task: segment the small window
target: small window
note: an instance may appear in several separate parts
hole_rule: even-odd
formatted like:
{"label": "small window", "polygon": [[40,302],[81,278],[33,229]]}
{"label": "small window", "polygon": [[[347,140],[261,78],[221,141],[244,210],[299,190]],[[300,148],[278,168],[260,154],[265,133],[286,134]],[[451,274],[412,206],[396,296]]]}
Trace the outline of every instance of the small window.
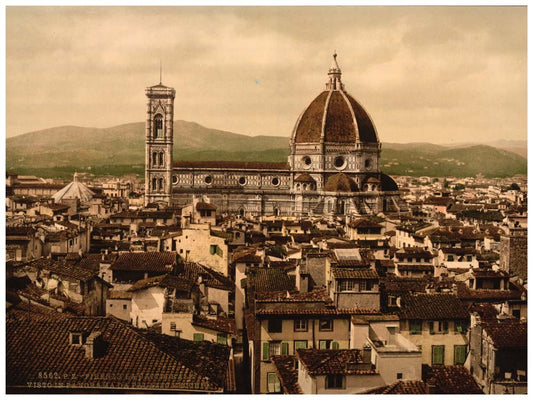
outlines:
{"label": "small window", "polygon": [[205,340],[204,339],[204,334],[202,333],[194,333],[193,336],[193,341],[197,342]]}
{"label": "small window", "polygon": [[304,165],[309,166],[311,165],[312,161],[310,157],[308,156],[306,156],[302,158],[302,163],[303,161]]}
{"label": "small window", "polygon": [[322,331],[332,331],[333,329],[333,320],[331,319],[323,319],[319,320],[319,330]]}
{"label": "small window", "polygon": [[294,320],[294,331],[297,332],[306,332],[308,329],[308,321],[304,319],[298,319]]}
{"label": "small window", "polygon": [[218,246],[216,244],[212,244],[211,246],[210,244],[210,254],[212,255],[216,254],[217,248]]}
{"label": "small window", "polygon": [[470,262],[472,261],[472,256],[471,255],[467,255],[466,258],[467,261]]}
{"label": "small window", "polygon": [[217,336],[217,342],[218,344],[227,345],[227,335],[224,333],[218,333]]}
{"label": "small window", "polygon": [[341,156],[337,156],[334,160],[334,166],[338,169],[342,169],[346,164],[345,158]]}
{"label": "small window", "polygon": [[156,323],[159,321],[156,319],[152,319],[152,324]]}
{"label": "small window", "polygon": [[127,310],[127,304],[123,304],[123,308],[122,306],[123,310]]}
{"label": "small window", "polygon": [[280,319],[269,319],[268,322],[268,332],[271,333],[281,333],[282,331],[282,320]]}
{"label": "small window", "polygon": [[410,334],[421,334],[421,321],[417,320],[411,320],[413,321],[409,321],[409,324]]}
{"label": "small window", "polygon": [[294,343],[294,351],[296,354],[296,350],[301,349],[307,349],[308,343],[308,341],[306,340],[295,340]]}
{"label": "small window", "polygon": [[403,373],[397,373],[396,375],[396,379],[399,380],[403,379]]}
{"label": "small window", "polygon": [[71,333],[71,344],[76,345],[81,345],[82,343],[82,334],[80,333]]}
{"label": "small window", "polygon": [[172,180],[173,184],[177,184],[179,181],[179,179],[177,175],[173,175]]}
{"label": "small window", "polygon": [[353,280],[347,279],[349,280],[341,280],[340,283],[340,290],[341,292],[350,291],[354,291],[355,285],[355,280]]}
{"label": "small window", "polygon": [[332,349],[332,340],[320,340],[319,343],[319,349]]}
{"label": "small window", "polygon": [[365,168],[370,168],[372,164],[371,160],[370,159],[366,159],[365,162]]}
{"label": "small window", "polygon": [[279,178],[275,177],[271,179],[273,180],[271,181],[273,186],[277,186],[281,183],[280,182]]}
{"label": "small window", "polygon": [[268,386],[267,389],[268,393],[281,393],[281,385],[278,377],[276,373],[270,372],[268,373],[267,374],[267,382]]}
{"label": "small window", "polygon": [[325,385],[325,389],[345,389],[345,377],[344,375],[336,374],[326,375]]}
{"label": "small window", "polygon": [[170,329],[171,331],[175,331],[176,329],[176,323],[174,322],[170,322]]}
{"label": "small window", "polygon": [[454,261],[454,259],[453,255],[448,255],[447,257],[447,261],[450,262]]}
{"label": "small window", "polygon": [[240,177],[238,181],[240,185],[244,185],[248,182],[247,181],[246,177]]}
{"label": "small window", "polygon": [[113,306],[113,305],[111,302],[109,305],[109,308],[112,308]]}
{"label": "small window", "polygon": [[209,185],[210,184],[212,183],[212,177],[210,176],[206,176],[204,180],[205,183]]}

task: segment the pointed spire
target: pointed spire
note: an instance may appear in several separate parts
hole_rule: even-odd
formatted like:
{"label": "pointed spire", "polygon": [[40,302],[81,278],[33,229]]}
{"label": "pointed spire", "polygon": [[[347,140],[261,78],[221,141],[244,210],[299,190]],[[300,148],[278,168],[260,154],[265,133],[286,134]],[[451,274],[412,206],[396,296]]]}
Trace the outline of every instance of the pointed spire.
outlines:
{"label": "pointed spire", "polygon": [[341,70],[337,62],[337,55],[336,50],[333,55],[333,58],[331,66],[328,72],[329,81],[326,85],[326,90],[345,90],[341,81],[341,74],[342,76]]}

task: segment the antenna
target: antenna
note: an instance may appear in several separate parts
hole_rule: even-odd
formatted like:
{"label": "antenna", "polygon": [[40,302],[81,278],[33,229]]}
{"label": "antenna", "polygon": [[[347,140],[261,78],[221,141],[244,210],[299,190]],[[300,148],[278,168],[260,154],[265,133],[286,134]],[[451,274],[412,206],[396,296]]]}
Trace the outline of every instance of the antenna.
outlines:
{"label": "antenna", "polygon": [[160,58],[160,80],[159,84],[162,84],[162,62]]}

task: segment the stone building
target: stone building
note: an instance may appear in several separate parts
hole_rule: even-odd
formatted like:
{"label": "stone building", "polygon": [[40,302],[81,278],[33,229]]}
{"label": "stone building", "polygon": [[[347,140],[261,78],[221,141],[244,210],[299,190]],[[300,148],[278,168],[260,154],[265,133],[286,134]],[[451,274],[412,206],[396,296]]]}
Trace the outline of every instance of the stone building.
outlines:
{"label": "stone building", "polygon": [[381,172],[380,163],[381,146],[374,123],[361,105],[345,91],[341,78],[341,72],[334,54],[325,89],[310,103],[297,120],[290,142],[290,154],[286,163],[205,161],[197,162],[172,161],[174,89],[160,84],[145,89],[148,100],[146,131],[145,204],[156,202],[181,206],[190,203],[193,195],[206,195],[219,212],[235,212],[244,215],[328,215],[354,215],[387,212],[399,212],[401,208],[398,187],[392,178]]}

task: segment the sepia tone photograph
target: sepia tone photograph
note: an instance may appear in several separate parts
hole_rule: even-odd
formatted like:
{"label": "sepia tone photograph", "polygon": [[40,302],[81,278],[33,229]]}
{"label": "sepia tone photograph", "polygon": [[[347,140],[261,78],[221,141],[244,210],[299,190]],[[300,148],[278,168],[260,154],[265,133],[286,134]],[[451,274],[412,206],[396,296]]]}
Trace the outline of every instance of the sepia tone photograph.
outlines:
{"label": "sepia tone photograph", "polygon": [[521,5],[393,6],[164,6],[4,6],[5,22],[5,283],[5,394],[275,394],[347,395],[527,394],[527,3]]}

